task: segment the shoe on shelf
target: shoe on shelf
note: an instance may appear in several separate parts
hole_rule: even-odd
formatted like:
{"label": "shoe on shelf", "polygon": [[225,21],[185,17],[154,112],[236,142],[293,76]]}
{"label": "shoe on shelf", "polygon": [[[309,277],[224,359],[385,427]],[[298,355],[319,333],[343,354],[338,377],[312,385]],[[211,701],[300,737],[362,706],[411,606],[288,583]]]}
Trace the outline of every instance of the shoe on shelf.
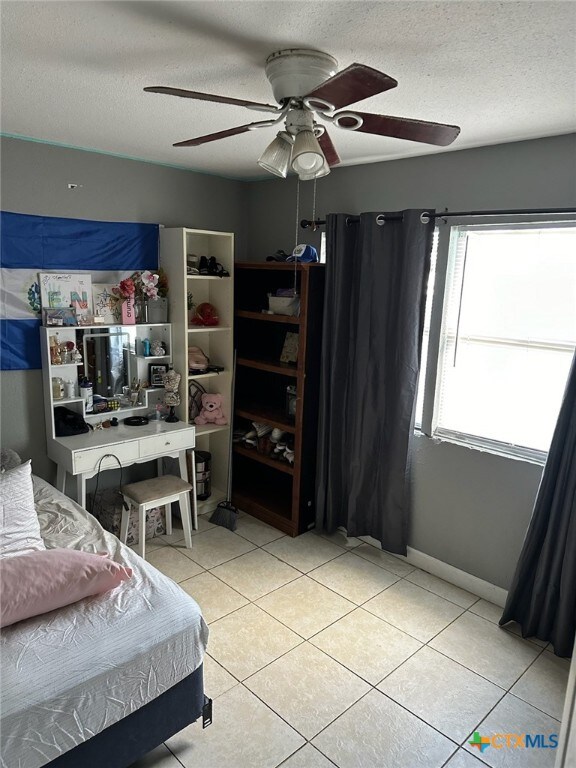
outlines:
{"label": "shoe on shelf", "polygon": [[208,270],[208,274],[211,276],[225,277],[229,277],[229,272],[225,270],[222,264],[216,261],[215,257],[209,257],[207,266]]}
{"label": "shoe on shelf", "polygon": [[269,425],[265,423],[251,422],[259,438],[271,433],[273,428]]}
{"label": "shoe on shelf", "polygon": [[276,443],[278,443],[283,437],[285,433],[285,432],[278,428],[274,428],[272,431],[270,438],[271,442]]}
{"label": "shoe on shelf", "polygon": [[274,448],[273,453],[274,457],[277,458],[283,458],[286,450],[286,443],[284,442],[277,442]]}
{"label": "shoe on shelf", "polygon": [[209,264],[208,260],[205,256],[201,256],[200,258],[199,265],[199,274],[202,275],[208,275],[209,273]]}

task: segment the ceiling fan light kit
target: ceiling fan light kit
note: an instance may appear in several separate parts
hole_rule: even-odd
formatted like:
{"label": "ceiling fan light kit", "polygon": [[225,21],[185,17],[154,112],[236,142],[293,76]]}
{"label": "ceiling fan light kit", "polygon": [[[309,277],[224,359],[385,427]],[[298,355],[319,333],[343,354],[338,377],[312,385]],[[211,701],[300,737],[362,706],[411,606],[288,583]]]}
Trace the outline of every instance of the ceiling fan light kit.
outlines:
{"label": "ceiling fan light kit", "polygon": [[279,132],[276,137],[264,151],[257,162],[260,166],[269,172],[282,178],[286,178],[290,165],[292,152],[293,138],[287,132]]}
{"label": "ceiling fan light kit", "polygon": [[300,175],[302,174],[307,176],[318,173],[325,164],[325,158],[318,142],[312,130],[302,130],[296,134],[292,156],[292,161],[291,165],[293,170]]}
{"label": "ceiling fan light kit", "polygon": [[298,174],[300,180],[316,179],[330,172],[330,167],[340,163],[340,158],[325,127],[315,121],[316,117],[340,129],[443,146],[451,144],[461,132],[457,126],[405,118],[346,110],[341,109],[397,86],[397,80],[366,65],[354,63],[337,73],[338,62],[331,56],[321,51],[302,49],[286,49],[271,54],[266,61],[265,72],[279,106],[164,86],[149,86],[145,91],[187,98],[241,106],[251,110],[272,113],[269,119],[248,124],[179,142],[173,146],[195,146],[284,122],[286,131],[280,131],[257,161],[260,166],[272,174],[285,178],[290,168]]}
{"label": "ceiling fan light kit", "polygon": [[302,181],[313,180],[324,177],[330,173],[330,166],[324,157],[323,165],[320,168],[320,169],[310,173],[299,172],[298,177],[301,182]]}

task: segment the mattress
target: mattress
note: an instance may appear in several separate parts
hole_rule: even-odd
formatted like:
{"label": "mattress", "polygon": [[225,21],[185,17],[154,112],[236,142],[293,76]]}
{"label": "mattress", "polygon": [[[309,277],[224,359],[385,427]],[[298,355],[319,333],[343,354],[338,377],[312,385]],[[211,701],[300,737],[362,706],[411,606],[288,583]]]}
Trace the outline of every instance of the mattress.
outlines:
{"label": "mattress", "polygon": [[132,578],[112,591],[19,623],[4,629],[0,641],[1,665],[0,721],[1,767],[6,768],[39,768],[146,704],[193,672],[202,662],[208,639],[208,630],[197,604],[177,585],[139,557],[100,526],[85,510],[44,481],[34,477],[34,494],[46,548],[69,547],[90,552],[107,551],[113,559],[134,569]]}

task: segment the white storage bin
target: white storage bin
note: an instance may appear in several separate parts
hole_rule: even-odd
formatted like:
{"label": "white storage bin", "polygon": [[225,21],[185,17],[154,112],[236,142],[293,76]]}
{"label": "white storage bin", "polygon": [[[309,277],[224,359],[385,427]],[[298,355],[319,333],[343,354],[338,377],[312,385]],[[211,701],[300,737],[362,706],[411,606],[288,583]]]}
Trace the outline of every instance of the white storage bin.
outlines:
{"label": "white storage bin", "polygon": [[279,297],[268,294],[269,310],[275,314],[291,316],[295,316],[299,315],[300,305],[300,296],[292,297]]}

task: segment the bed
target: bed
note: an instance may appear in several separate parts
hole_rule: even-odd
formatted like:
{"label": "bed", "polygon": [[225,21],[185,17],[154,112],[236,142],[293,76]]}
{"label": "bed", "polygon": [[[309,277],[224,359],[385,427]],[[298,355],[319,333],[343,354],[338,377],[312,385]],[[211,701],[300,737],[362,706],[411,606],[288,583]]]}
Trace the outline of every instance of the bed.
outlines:
{"label": "bed", "polygon": [[65,547],[94,553],[106,551],[113,560],[134,570],[131,578],[110,591],[4,628],[1,635],[0,764],[4,768],[104,768],[123,768],[202,715],[204,702],[202,664],[209,632],[197,604],[179,587],[103,529],[89,513],[41,479],[33,476],[34,500],[46,549]]}

